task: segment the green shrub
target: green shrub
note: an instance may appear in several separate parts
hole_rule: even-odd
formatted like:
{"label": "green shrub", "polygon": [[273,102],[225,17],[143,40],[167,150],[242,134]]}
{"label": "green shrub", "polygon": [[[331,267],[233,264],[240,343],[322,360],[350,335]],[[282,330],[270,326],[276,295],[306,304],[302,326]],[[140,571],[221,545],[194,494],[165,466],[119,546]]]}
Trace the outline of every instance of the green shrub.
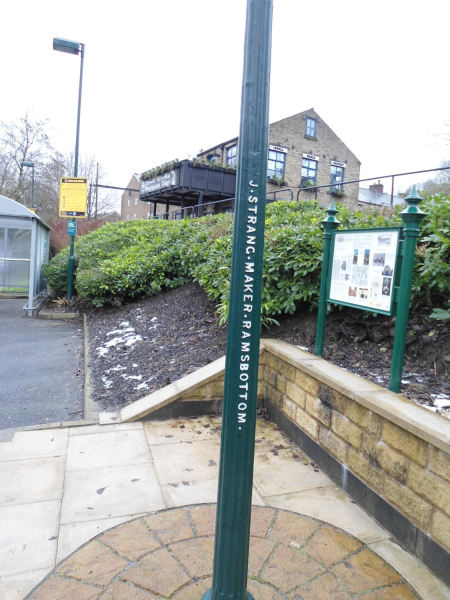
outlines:
{"label": "green shrub", "polygon": [[[220,322],[226,323],[229,303],[233,221],[231,215],[219,215],[202,219],[177,221],[146,220],[109,224],[75,241],[76,269],[76,289],[79,296],[98,306],[108,303],[116,304],[134,296],[155,294],[164,287],[176,287],[190,280],[197,280],[211,299],[217,303]],[[302,302],[311,309],[317,306],[318,301],[323,249],[323,233],[320,224],[326,215],[313,200],[300,203],[281,201],[267,205],[262,300],[262,314],[264,323],[273,322],[276,316],[284,313],[292,314]],[[430,302],[438,294],[448,299],[450,288],[450,197],[435,196],[423,202],[423,208],[428,214],[424,220],[418,247],[414,281],[414,292],[417,303]],[[394,226],[401,224],[398,208],[371,212],[352,212],[341,205],[338,215],[342,229]],[[67,249],[53,258],[46,270],[49,285],[56,294],[66,293]]]}
{"label": "green shrub", "polygon": [[430,307],[435,304],[439,305],[450,298],[450,196],[438,195],[427,197],[420,207],[427,215],[422,222],[421,232],[417,248],[413,290],[416,303],[421,304],[425,303]]}

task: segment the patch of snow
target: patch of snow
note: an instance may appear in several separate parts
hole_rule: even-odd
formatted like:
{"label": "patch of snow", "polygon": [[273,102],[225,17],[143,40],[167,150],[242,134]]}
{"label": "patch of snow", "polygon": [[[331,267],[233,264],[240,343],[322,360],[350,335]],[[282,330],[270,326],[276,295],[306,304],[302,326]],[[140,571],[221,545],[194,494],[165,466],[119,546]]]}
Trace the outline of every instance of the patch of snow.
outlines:
{"label": "patch of snow", "polygon": [[151,320],[151,322],[155,322],[157,319],[157,317],[153,317]]}
{"label": "patch of snow", "polygon": [[129,326],[129,322],[127,321],[125,321],[121,323],[118,325],[121,327],[127,327]]}
{"label": "patch of snow", "polygon": [[108,336],[114,334],[121,334],[134,331],[136,330],[132,327],[130,327],[122,330],[114,330],[107,333],[105,334]]}
{"label": "patch of snow", "polygon": [[134,363],[132,365],[133,369],[134,368],[138,367],[138,364]]}
{"label": "patch of snow", "polygon": [[107,348],[99,347],[98,346],[97,350],[100,357],[101,357],[105,356],[108,352],[109,350]]}
{"label": "patch of snow", "polygon": [[133,388],[135,390],[145,389],[149,389],[149,388],[146,382],[144,382]]}
{"label": "patch of snow", "polygon": [[108,376],[111,371],[116,371],[116,372],[121,370],[125,370],[126,368],[119,365],[116,365],[118,366],[109,369],[105,371],[105,372]]}
{"label": "patch of snow", "polygon": [[430,411],[436,412],[440,409],[436,408],[438,407],[434,407],[423,404],[422,406],[427,409],[432,410]]}
{"label": "patch of snow", "polygon": [[108,389],[113,385],[113,381],[109,380],[104,376],[103,375],[102,379],[105,388]]}
{"label": "patch of snow", "polygon": [[142,380],[142,375],[134,376],[130,376],[126,374],[122,374],[121,376],[126,380],[138,380],[138,381]]}
{"label": "patch of snow", "polygon": [[450,406],[450,397],[447,395],[443,393],[439,394],[432,394],[433,402],[435,406],[441,409]]}
{"label": "patch of snow", "polygon": [[129,346],[137,342],[138,341],[142,341],[142,337],[139,335],[134,335],[136,336],[132,336],[126,340],[125,345],[128,346]]}
{"label": "patch of snow", "polygon": [[431,394],[431,396],[437,400],[450,400],[450,398],[447,394],[441,393],[439,394]]}
{"label": "patch of snow", "polygon": [[401,383],[407,385],[411,383],[410,381],[405,380],[401,380]]}
{"label": "patch of snow", "polygon": [[299,345],[296,345],[296,347],[304,351],[310,352],[310,349],[308,347]]}

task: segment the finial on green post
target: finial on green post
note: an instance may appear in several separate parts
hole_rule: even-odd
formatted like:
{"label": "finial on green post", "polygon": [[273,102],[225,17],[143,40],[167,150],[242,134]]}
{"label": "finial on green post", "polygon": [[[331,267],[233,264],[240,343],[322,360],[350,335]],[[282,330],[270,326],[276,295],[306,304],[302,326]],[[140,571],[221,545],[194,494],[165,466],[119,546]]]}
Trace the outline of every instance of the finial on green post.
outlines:
{"label": "finial on green post", "polygon": [[326,211],[328,217],[322,221],[323,224],[330,223],[340,223],[338,219],[334,216],[338,213],[338,209],[336,207],[334,199],[333,199],[329,207]]}
{"label": "finial on green post", "polygon": [[410,213],[420,214],[424,214],[419,207],[419,203],[423,200],[417,193],[416,185],[414,184],[409,195],[405,199],[408,206],[401,214]]}

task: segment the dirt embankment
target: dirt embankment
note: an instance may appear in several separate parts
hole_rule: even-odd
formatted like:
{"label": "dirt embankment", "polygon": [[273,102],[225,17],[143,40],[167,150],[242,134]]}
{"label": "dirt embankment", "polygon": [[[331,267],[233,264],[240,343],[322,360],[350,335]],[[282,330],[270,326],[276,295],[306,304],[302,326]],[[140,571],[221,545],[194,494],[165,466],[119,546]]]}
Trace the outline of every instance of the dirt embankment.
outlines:
{"label": "dirt embankment", "polygon": [[[178,289],[165,291],[157,296],[128,303],[120,307],[91,311],[88,316],[91,349],[90,362],[92,376],[93,396],[106,410],[116,410],[133,401],[174,381],[224,355],[226,347],[226,328],[219,328],[213,306],[198,285],[191,283]],[[368,317],[361,311],[348,309],[340,311],[336,309],[327,318],[324,358],[383,386],[388,387],[395,320],[383,317]],[[444,407],[450,407],[450,323],[432,321],[425,311],[412,314],[409,323],[402,389],[402,393],[435,411],[439,410],[445,416],[450,416]],[[263,337],[279,338],[313,352],[317,314],[299,310],[295,315],[280,317],[280,324],[262,332]]]}

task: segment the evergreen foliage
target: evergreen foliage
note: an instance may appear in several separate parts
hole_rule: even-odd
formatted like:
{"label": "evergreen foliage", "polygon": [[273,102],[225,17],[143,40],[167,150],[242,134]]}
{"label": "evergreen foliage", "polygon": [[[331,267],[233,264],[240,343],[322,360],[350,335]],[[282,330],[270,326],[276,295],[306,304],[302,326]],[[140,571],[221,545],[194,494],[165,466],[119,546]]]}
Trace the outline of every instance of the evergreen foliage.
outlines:
{"label": "evergreen foliage", "polygon": [[[180,221],[146,220],[108,224],[77,240],[75,245],[76,267],[76,289],[79,296],[94,305],[119,304],[128,298],[158,293],[161,289],[177,287],[189,280],[196,280],[216,303],[220,322],[225,323],[228,315],[233,223],[232,215],[223,215]],[[263,323],[272,323],[279,314],[292,314],[301,303],[315,309],[318,302],[323,246],[321,223],[326,215],[313,200],[300,203],[281,201],[267,205],[266,221],[262,305]],[[415,303],[441,307],[450,298],[450,197],[438,195],[426,199],[420,207],[428,214],[423,223],[417,251],[413,290]],[[340,207],[338,217],[344,229],[394,226],[402,224],[398,207],[392,211],[352,212],[345,207]],[[54,257],[47,268],[48,285],[58,295],[66,294],[67,248]]]}

